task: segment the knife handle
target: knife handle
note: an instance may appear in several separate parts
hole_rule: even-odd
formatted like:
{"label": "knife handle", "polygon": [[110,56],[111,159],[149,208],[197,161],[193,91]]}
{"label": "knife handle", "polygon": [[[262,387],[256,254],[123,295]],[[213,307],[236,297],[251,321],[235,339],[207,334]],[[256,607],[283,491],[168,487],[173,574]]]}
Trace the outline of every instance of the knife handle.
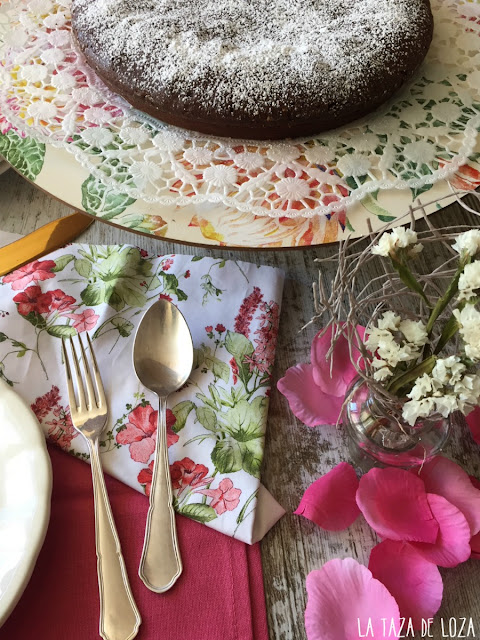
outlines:
{"label": "knife handle", "polygon": [[60,218],[45,225],[23,237],[0,249],[0,277],[63,246],[73,240],[93,222],[95,218],[80,212],[76,212],[67,216]]}

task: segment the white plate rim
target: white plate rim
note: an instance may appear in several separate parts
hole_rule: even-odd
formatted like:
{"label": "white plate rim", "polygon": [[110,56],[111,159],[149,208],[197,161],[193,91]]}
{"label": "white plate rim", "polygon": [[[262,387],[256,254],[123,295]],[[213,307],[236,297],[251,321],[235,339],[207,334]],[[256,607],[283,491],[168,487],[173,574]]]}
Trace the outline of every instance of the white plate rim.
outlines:
{"label": "white plate rim", "polygon": [[30,408],[10,386],[0,379],[0,403],[7,403],[16,417],[15,423],[11,423],[16,430],[21,423],[22,429],[21,433],[26,446],[34,455],[36,479],[35,486],[38,506],[30,522],[29,533],[29,543],[16,567],[14,576],[3,595],[0,595],[0,628],[11,613],[18,602],[31,577],[39,553],[43,545],[50,518],[50,506],[52,486],[52,469],[44,435],[36,418]]}

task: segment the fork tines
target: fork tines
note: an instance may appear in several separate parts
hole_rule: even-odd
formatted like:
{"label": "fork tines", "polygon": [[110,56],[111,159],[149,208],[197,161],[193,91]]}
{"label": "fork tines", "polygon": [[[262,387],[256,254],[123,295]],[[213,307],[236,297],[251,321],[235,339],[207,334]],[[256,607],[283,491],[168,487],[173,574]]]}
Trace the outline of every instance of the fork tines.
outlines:
{"label": "fork tines", "polygon": [[[81,359],[79,359],[73,338],[69,338],[70,347],[72,355],[73,367],[71,366],[69,357],[67,352],[66,341],[62,337],[62,351],[66,369],[67,385],[71,412],[77,412],[90,411],[95,407],[99,409],[106,409],[107,405],[103,386],[91,340],[87,333],[88,350],[90,354],[90,362],[87,356],[87,354],[82,337],[79,333],[77,339],[80,346],[81,354]],[[96,383],[94,389],[93,379]]]}

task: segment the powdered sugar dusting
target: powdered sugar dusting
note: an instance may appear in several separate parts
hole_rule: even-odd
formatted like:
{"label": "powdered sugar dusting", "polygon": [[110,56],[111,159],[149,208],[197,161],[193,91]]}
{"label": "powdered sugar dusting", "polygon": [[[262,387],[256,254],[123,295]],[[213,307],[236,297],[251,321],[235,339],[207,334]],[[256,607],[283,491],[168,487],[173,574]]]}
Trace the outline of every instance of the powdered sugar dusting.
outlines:
{"label": "powdered sugar dusting", "polygon": [[390,69],[398,69],[407,51],[409,56],[429,28],[429,8],[426,0],[199,0],[194,3],[183,0],[73,0],[73,28],[83,45],[88,41],[88,53],[94,57],[100,70],[114,70],[118,78],[136,93],[161,104],[162,96],[188,114],[189,105],[201,103],[206,114],[217,113],[240,118],[302,118],[317,109],[338,111],[365,91],[373,77],[385,78]]}

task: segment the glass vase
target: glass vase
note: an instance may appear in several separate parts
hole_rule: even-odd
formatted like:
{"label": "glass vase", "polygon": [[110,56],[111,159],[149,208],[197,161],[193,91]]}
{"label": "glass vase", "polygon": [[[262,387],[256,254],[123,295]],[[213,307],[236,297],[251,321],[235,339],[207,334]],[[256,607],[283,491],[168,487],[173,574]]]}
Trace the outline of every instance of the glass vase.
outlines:
{"label": "glass vase", "polygon": [[375,395],[363,378],[357,377],[346,392],[342,416],[343,425],[349,437],[349,447],[354,463],[365,469],[375,466],[391,466],[409,468],[421,465],[435,455],[440,453],[445,446],[449,437],[452,417],[444,418],[436,414],[430,417],[419,419],[412,427],[401,418],[401,401],[396,408],[388,407],[382,398]]}

